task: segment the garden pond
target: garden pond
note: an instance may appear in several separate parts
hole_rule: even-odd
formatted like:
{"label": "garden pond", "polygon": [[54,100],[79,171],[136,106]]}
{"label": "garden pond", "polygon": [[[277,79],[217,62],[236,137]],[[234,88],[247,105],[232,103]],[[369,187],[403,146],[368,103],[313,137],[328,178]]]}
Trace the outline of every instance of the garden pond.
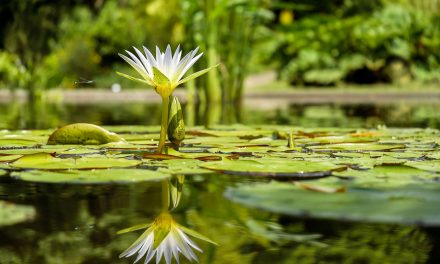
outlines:
{"label": "garden pond", "polygon": [[209,128],[197,127],[187,128],[187,136],[179,151],[169,148],[167,154],[155,154],[160,127],[146,126],[109,126],[105,128],[122,136],[122,141],[96,145],[48,145],[48,137],[54,130],[0,130],[0,263],[131,263],[161,257],[164,264],[177,256],[182,264],[198,259],[200,263],[398,263],[438,263],[440,242],[440,168],[439,131],[435,129],[410,128],[402,129],[380,126],[374,129],[356,128],[317,128],[275,125],[229,125]]}

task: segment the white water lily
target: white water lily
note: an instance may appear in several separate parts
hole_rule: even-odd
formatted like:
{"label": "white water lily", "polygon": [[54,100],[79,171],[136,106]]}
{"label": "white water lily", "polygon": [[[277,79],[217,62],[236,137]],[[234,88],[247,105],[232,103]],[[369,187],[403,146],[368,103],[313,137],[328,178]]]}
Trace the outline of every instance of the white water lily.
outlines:
{"label": "white water lily", "polygon": [[193,249],[202,252],[198,245],[190,239],[188,235],[198,238],[210,243],[217,244],[198,233],[176,223],[172,217],[167,211],[158,216],[153,223],[148,225],[142,225],[122,230],[117,233],[124,233],[144,228],[148,228],[132,245],[119,256],[120,258],[125,257],[129,257],[137,254],[134,264],[145,256],[145,264],[149,263],[151,261],[156,257],[156,263],[160,263],[162,256],[165,260],[166,264],[171,264],[173,257],[179,264],[179,253],[186,257],[190,261],[198,261],[197,255],[194,253]]}
{"label": "white water lily", "polygon": [[183,78],[185,74],[204,53],[197,54],[198,48],[191,51],[182,58],[182,52],[179,45],[173,54],[169,44],[163,54],[156,45],[156,58],[147,48],[143,47],[145,54],[134,47],[136,55],[129,51],[126,51],[128,55],[118,54],[128,63],[144,78],[140,79],[123,73],[117,72],[118,74],[131,80],[141,82],[153,87],[158,94],[162,97],[162,107],[161,128],[159,142],[157,152],[161,154],[164,150],[168,123],[169,108],[168,110],[169,97],[177,86],[195,78],[207,72],[211,69],[217,66],[217,65],[208,68],[197,72]]}
{"label": "white water lily", "polygon": [[161,52],[159,48],[156,45],[156,57],[145,47],[143,47],[145,54],[144,54],[135,47],[134,48],[136,55],[131,52],[126,50],[128,57],[122,54],[118,54],[137,71],[141,75],[143,79],[137,78],[118,72],[118,74],[129,79],[147,84],[154,87],[157,93],[158,93],[163,97],[168,97],[178,85],[179,85],[195,78],[207,72],[215,66],[196,72],[185,78],[182,78],[185,74],[204,53],[197,54],[198,48],[191,51],[182,58],[182,52],[179,45],[173,54],[169,44],[164,52]]}

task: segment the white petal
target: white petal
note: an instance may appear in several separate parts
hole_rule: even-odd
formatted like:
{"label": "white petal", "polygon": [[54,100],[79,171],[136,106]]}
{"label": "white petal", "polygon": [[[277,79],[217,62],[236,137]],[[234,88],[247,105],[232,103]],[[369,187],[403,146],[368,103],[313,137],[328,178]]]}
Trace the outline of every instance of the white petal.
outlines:
{"label": "white petal", "polygon": [[156,46],[156,59],[158,66],[157,68],[161,70],[163,73],[163,57],[161,52],[158,46]]}
{"label": "white petal", "polygon": [[184,58],[180,61],[176,67],[175,71],[174,72],[172,77],[171,75],[171,81],[174,82],[178,81],[180,79],[178,78],[183,69],[190,60],[192,59],[191,54],[192,53],[188,53],[188,54],[184,56]]}
{"label": "white petal", "polygon": [[174,55],[172,59],[170,71],[170,76],[174,76],[175,74],[176,69],[178,64],[181,57],[182,52],[180,50],[180,44],[179,44],[175,51]]}
{"label": "white petal", "polygon": [[170,237],[168,237],[168,241],[167,239],[164,249],[164,256],[166,264],[171,264],[172,252],[172,238]]}
{"label": "white petal", "polygon": [[144,66],[137,56],[132,53],[131,52],[126,50],[126,51],[131,58],[139,67],[145,71],[145,67]]}
{"label": "white petal", "polygon": [[155,255],[156,251],[156,250],[151,247],[150,247],[147,253],[147,255],[144,263],[146,264],[150,262]]}
{"label": "white petal", "polygon": [[156,264],[158,264],[160,261],[164,252],[164,245],[165,245],[163,241],[162,242],[156,249]]}
{"label": "white petal", "polygon": [[147,58],[151,64],[152,67],[157,67],[158,65],[156,60],[150,51],[144,46],[143,47],[143,48]]}
{"label": "white petal", "polygon": [[137,257],[134,263],[138,262],[146,253],[152,246],[153,244],[153,233],[151,233],[145,240],[144,244],[141,249],[140,249]]}
{"label": "white petal", "polygon": [[133,47],[143,64],[149,75],[152,79],[154,77],[153,74],[152,67],[150,63],[140,51],[135,47]]}
{"label": "white petal", "polygon": [[144,68],[136,64],[137,63],[126,56],[122,54],[119,54],[120,58],[121,57],[135,69],[144,79],[150,78],[148,74]]}
{"label": "white petal", "polygon": [[170,75],[170,71],[172,60],[171,48],[169,44],[168,43],[164,56],[164,72],[165,74],[169,79]]}
{"label": "white petal", "polygon": [[203,54],[204,53],[200,53],[197,57],[193,58],[183,69],[180,74],[177,80],[180,80],[183,76],[189,69]]}
{"label": "white petal", "polygon": [[180,234],[183,238],[187,244],[188,244],[192,247],[200,252],[203,252],[202,249],[199,248],[197,244],[190,239],[185,233],[180,230],[178,230]]}

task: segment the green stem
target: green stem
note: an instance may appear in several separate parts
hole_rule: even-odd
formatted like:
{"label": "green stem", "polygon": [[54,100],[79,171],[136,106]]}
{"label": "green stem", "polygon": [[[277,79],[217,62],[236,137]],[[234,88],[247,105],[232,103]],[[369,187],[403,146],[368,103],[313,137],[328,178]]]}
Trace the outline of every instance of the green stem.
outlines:
{"label": "green stem", "polygon": [[162,181],[162,191],[161,195],[162,197],[162,209],[161,207],[162,212],[167,212],[170,204],[169,183],[170,184],[169,180],[164,180],[166,181]]}
{"label": "green stem", "polygon": [[168,123],[169,105],[169,97],[162,97],[162,110],[161,123],[161,127],[159,143],[157,151],[157,153],[163,153],[167,134]]}

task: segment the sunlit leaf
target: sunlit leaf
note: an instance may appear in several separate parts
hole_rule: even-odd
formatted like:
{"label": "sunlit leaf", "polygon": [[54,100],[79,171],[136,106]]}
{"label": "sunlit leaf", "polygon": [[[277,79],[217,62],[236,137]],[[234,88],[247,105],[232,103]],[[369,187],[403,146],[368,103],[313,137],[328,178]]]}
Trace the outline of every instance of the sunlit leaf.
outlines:
{"label": "sunlit leaf", "polygon": [[123,158],[114,158],[102,156],[88,156],[73,158],[58,158],[46,153],[39,153],[24,156],[11,164],[12,167],[19,168],[46,169],[58,170],[61,169],[97,169],[117,167],[132,167],[137,165],[142,162],[138,160],[131,160]]}
{"label": "sunlit leaf", "polygon": [[308,177],[321,177],[331,175],[331,171],[344,169],[344,166],[333,164],[329,162],[316,162],[304,161],[290,160],[278,158],[270,158],[266,159],[251,159],[229,160],[226,159],[218,162],[206,162],[200,165],[201,167],[223,173],[244,175],[263,176],[273,176]]}
{"label": "sunlit leaf", "polygon": [[26,181],[38,182],[53,183],[85,184],[127,183],[147,181],[158,181],[163,180],[169,177],[169,174],[149,170],[131,169],[101,169],[99,170],[78,170],[56,171],[42,171],[36,170],[20,172],[12,172],[11,177],[21,180]]}

